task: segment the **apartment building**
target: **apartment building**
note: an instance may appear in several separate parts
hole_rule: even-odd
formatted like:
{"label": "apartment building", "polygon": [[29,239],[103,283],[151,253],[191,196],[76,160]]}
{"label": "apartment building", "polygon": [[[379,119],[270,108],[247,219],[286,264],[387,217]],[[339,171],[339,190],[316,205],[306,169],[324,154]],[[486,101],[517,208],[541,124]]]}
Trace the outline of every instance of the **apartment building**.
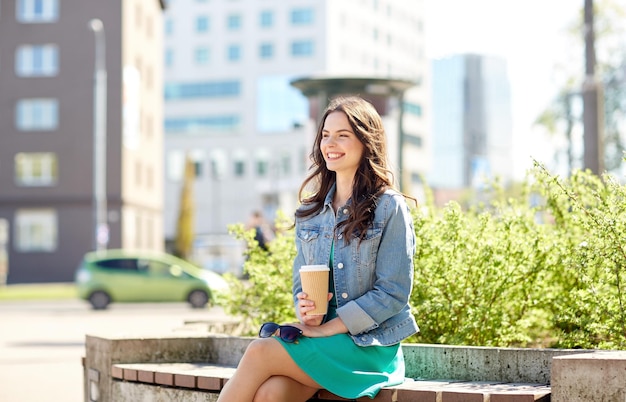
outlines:
{"label": "apartment building", "polygon": [[356,93],[365,97],[376,97],[389,88],[388,82],[396,81],[415,83],[399,95],[386,100],[384,119],[394,151],[399,149],[398,136],[402,135],[405,150],[401,159],[397,151],[392,156],[398,178],[406,178],[408,193],[412,183],[419,187],[421,177],[429,167],[427,105],[429,94],[424,84],[428,66],[424,54],[423,1],[377,0],[171,0],[165,13],[164,30],[164,63],[165,199],[164,230],[166,239],[172,240],[175,236],[184,157],[188,153],[196,163],[195,199],[197,246],[202,248],[206,238],[226,233],[229,224],[246,222],[254,210],[260,211],[271,221],[279,209],[290,215],[298,204],[297,193],[309,165],[308,158],[315,128],[320,96],[308,97],[292,83],[308,79],[321,82],[327,79],[331,89],[344,78],[349,81],[359,77],[367,81]]}
{"label": "apartment building", "polygon": [[[163,249],[163,229],[162,34],[163,2],[155,0],[0,0],[0,162],[0,266],[7,270],[7,283],[52,282],[71,281],[82,254],[99,246]],[[103,50],[101,54],[105,76],[104,84],[96,84],[96,53]],[[104,179],[104,196],[97,197],[93,180],[99,177]],[[105,147],[94,147],[95,131],[104,132]],[[99,113],[94,106],[94,92],[105,95]],[[95,220],[98,199],[105,208],[103,221]],[[94,163],[97,154],[106,156],[103,163]],[[95,126],[94,119],[98,112],[100,118]]]}

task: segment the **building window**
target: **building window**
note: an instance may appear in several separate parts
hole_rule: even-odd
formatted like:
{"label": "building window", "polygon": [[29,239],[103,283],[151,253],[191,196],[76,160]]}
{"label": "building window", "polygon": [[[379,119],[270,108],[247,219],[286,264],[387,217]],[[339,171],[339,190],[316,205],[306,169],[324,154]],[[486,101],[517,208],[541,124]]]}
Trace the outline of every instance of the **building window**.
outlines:
{"label": "building window", "polygon": [[17,21],[24,23],[44,23],[57,21],[58,17],[58,0],[17,0],[16,15]]}
{"label": "building window", "polygon": [[211,178],[215,180],[221,180],[225,178],[227,167],[228,160],[227,155],[225,151],[221,149],[216,149],[211,152],[209,157],[211,169]]}
{"label": "building window", "polygon": [[[166,172],[168,180],[175,181],[181,181],[184,179],[186,155],[184,151],[180,150],[173,150],[168,153]],[[204,162],[206,158],[206,154],[204,150],[193,150],[189,155],[194,165],[194,174],[196,180],[200,180],[204,175]]]}
{"label": "building window", "polygon": [[165,52],[164,59],[164,63],[166,67],[172,67],[174,63],[174,50],[172,49],[166,49]]}
{"label": "building window", "polygon": [[309,8],[300,8],[292,10],[290,16],[290,20],[292,25],[310,25],[313,23],[314,15],[313,9]]}
{"label": "building window", "polygon": [[220,116],[210,116],[183,118],[173,118],[165,119],[164,128],[166,133],[170,133],[182,134],[180,133],[191,134],[195,133],[202,134],[220,132],[230,132],[237,131],[240,126],[240,118],[236,115],[222,115]]}
{"label": "building window", "polygon": [[259,177],[265,177],[269,174],[270,164],[270,152],[266,149],[257,149],[254,156],[255,165],[256,171],[256,175]]}
{"label": "building window", "polygon": [[164,89],[165,93],[164,95],[166,100],[181,99],[208,98],[228,97],[237,96],[240,94],[240,81],[216,81],[214,82],[199,82],[179,84],[177,83],[166,83]]}
{"label": "building window", "polygon": [[420,135],[407,133],[404,137],[404,141],[406,144],[410,144],[415,146],[419,148],[421,148],[423,145],[422,137]]}
{"label": "building window", "polygon": [[199,47],[195,49],[194,54],[194,59],[196,64],[199,65],[207,65],[209,62],[209,48],[205,47]]}
{"label": "building window", "polygon": [[20,46],[16,49],[15,66],[16,75],[21,77],[38,76],[55,76],[58,72],[58,48],[56,45],[49,44],[45,45],[26,45]]}
{"label": "building window", "polygon": [[227,28],[230,30],[237,30],[241,29],[242,23],[242,19],[241,15],[237,14],[232,14],[227,16]]}
{"label": "building window", "polygon": [[292,42],[291,47],[291,55],[295,57],[302,57],[309,56],[313,55],[313,42],[309,40],[302,40],[300,41],[296,41]]}
{"label": "building window", "polygon": [[283,152],[280,158],[280,170],[282,175],[286,177],[290,175],[292,171],[292,167],[291,156],[288,152]]}
{"label": "building window", "polygon": [[273,44],[269,43],[262,43],[259,48],[259,57],[262,59],[271,59],[273,56],[274,47]]}
{"label": "building window", "polygon": [[245,161],[243,160],[235,160],[234,163],[234,176],[239,177],[243,177],[245,174]]}
{"label": "building window", "polygon": [[256,163],[257,171],[257,175],[260,177],[264,177],[268,175],[269,169],[269,163],[267,159],[257,159]]}
{"label": "building window", "polygon": [[422,109],[421,105],[413,103],[408,102],[404,102],[403,105],[405,114],[406,113],[411,114],[417,116],[422,116]]}
{"label": "building window", "polygon": [[268,10],[263,10],[265,11],[261,11],[259,18],[260,26],[264,28],[269,28],[273,26],[274,20],[274,16],[273,12]]}
{"label": "building window", "polygon": [[57,250],[58,236],[58,220],[56,211],[52,209],[17,209],[15,216],[15,235],[14,242],[16,251],[21,252],[50,252]]}
{"label": "building window", "polygon": [[196,18],[196,32],[199,33],[205,33],[209,31],[209,20],[207,16],[200,16]]}
{"label": "building window", "polygon": [[169,18],[165,21],[164,28],[164,32],[166,36],[170,36],[173,34],[174,24],[173,20],[170,18]]}
{"label": "building window", "polygon": [[238,45],[229,45],[227,49],[227,57],[229,61],[239,61],[241,58],[241,47]]}
{"label": "building window", "polygon": [[18,153],[15,157],[15,181],[18,186],[50,186],[56,184],[58,176],[57,157],[55,153]]}
{"label": "building window", "polygon": [[55,99],[25,99],[17,101],[15,116],[15,124],[17,129],[24,131],[53,130],[57,128],[58,124],[58,101]]}

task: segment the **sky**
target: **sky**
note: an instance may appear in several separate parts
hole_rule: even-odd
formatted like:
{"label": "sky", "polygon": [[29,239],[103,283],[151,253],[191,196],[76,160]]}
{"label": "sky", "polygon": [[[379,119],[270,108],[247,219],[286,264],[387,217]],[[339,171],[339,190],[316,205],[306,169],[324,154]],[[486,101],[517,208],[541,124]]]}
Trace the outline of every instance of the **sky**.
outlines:
{"label": "sky", "polygon": [[[533,127],[533,123],[559,93],[559,78],[555,72],[557,65],[571,59],[568,55],[571,49],[573,39],[566,29],[576,22],[585,0],[527,0],[523,1],[497,0],[425,0],[425,17],[426,53],[429,60],[459,53],[474,53],[499,56],[506,60],[511,88],[514,158],[514,175],[517,180],[523,178],[525,172],[532,164],[532,157],[544,162],[551,158],[546,146],[546,140],[541,129]],[[580,52],[585,51],[581,44]],[[582,63],[579,69],[584,70]]]}

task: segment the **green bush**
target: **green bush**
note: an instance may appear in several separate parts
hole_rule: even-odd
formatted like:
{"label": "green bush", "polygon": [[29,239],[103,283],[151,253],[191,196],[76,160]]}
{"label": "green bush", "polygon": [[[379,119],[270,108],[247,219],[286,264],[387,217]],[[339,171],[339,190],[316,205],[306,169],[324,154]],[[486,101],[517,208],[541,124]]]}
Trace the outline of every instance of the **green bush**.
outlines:
{"label": "green bush", "polygon": [[[453,201],[442,208],[435,208],[431,202],[413,210],[417,244],[414,284],[410,305],[422,332],[406,341],[463,345],[616,349],[626,347],[625,278],[626,256],[626,188],[608,175],[600,178],[588,172],[576,171],[569,178],[561,179],[550,174],[537,163],[515,194],[507,193],[496,183],[481,191],[479,201],[464,207]],[[267,252],[257,247],[252,231],[246,231],[240,225],[230,228],[235,236],[248,242],[247,260],[244,268],[250,280],[229,279],[235,290],[226,304],[226,312],[243,317],[247,333],[253,334],[263,321],[287,322],[295,320],[291,292],[291,271],[295,250],[293,229],[284,230],[270,244]],[[290,226],[290,219],[281,216],[276,225]]]}
{"label": "green bush", "polygon": [[281,228],[274,239],[267,244],[268,250],[262,250],[254,238],[254,229],[246,230],[242,223],[230,227],[231,234],[247,243],[246,260],[244,264],[244,273],[248,280],[240,280],[232,275],[226,275],[226,279],[229,283],[232,291],[227,297],[224,307],[227,313],[241,317],[243,321],[242,326],[245,333],[251,335],[256,332],[262,323],[270,321],[279,323],[296,321],[292,295],[292,262],[296,255],[294,239],[294,232],[291,225],[285,217],[279,216],[276,222],[276,227]]}

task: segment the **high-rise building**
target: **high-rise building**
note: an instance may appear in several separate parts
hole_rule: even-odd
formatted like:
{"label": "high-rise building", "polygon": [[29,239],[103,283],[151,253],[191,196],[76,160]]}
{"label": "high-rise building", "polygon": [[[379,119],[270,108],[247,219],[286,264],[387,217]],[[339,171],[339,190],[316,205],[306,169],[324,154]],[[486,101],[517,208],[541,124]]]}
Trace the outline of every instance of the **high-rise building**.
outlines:
{"label": "high-rise building", "polygon": [[462,54],[439,59],[433,61],[431,77],[432,85],[432,168],[427,181],[436,194],[440,193],[445,198],[446,191],[451,199],[455,192],[471,188],[478,188],[488,180],[499,176],[505,183],[513,177],[511,98],[506,62],[499,57],[470,54]]}
{"label": "high-rise building", "polygon": [[[424,55],[423,1],[379,0],[173,0],[166,11],[164,24],[165,130],[165,234],[168,240],[174,239],[185,154],[189,154],[196,163],[195,199],[196,207],[195,227],[198,237],[226,233],[228,224],[246,221],[254,210],[262,211],[266,219],[272,220],[277,210],[292,212],[298,204],[297,193],[309,165],[308,161],[319,105],[313,104],[292,83],[303,78],[321,79],[350,78],[405,80],[416,84],[396,98],[384,117],[394,151],[398,149],[399,135],[406,150],[403,158],[393,155],[395,163],[403,159],[402,180],[406,183],[418,183],[429,166],[427,147],[428,141],[425,107],[429,94],[423,85],[428,65]],[[373,82],[360,95],[378,96],[388,89]]]}
{"label": "high-rise building", "polygon": [[[162,127],[162,1],[122,0],[0,0],[0,163],[0,274],[8,268],[8,283],[71,281],[83,253],[98,247],[163,248]],[[103,138],[105,146],[95,145],[94,138]]]}

